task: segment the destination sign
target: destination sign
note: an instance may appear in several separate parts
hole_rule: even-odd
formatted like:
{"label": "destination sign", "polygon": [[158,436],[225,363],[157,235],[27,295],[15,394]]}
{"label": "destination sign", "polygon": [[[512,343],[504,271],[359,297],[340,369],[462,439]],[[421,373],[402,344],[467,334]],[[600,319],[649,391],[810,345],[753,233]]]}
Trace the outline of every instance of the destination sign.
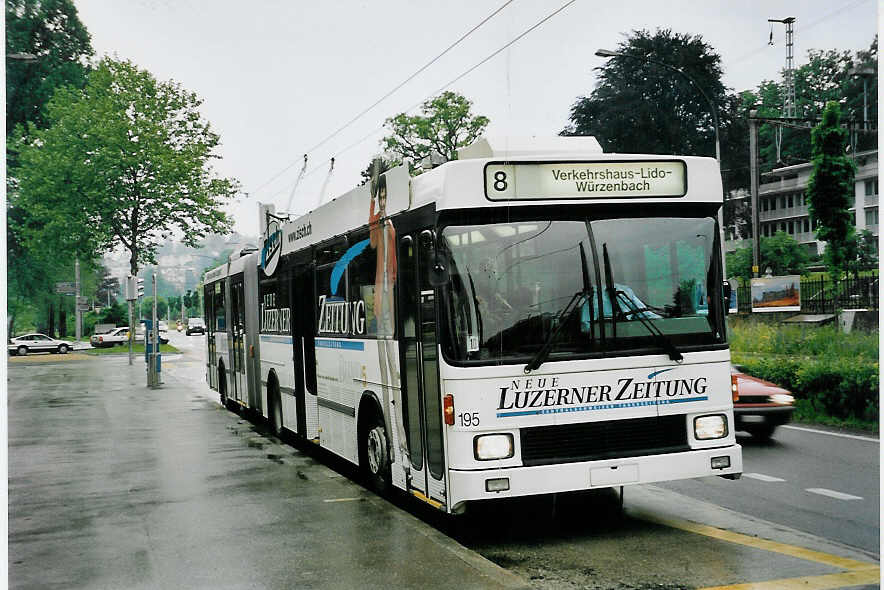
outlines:
{"label": "destination sign", "polygon": [[486,196],[491,200],[591,199],[626,198],[683,197],[687,191],[686,165],[683,161],[673,160],[653,161],[555,162],[517,163],[488,163],[485,168],[485,184]]}

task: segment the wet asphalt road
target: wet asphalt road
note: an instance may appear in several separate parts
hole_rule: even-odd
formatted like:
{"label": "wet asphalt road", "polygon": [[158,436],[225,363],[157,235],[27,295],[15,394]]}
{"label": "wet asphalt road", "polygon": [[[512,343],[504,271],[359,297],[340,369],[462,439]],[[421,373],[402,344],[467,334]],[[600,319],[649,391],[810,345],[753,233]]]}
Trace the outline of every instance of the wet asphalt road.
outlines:
{"label": "wet asphalt road", "polygon": [[200,361],[168,359],[165,387],[153,391],[146,388],[142,361],[130,367],[125,356],[77,360],[74,356],[47,358],[35,356],[10,363],[8,381],[9,441],[9,587],[22,589],[259,588],[510,588],[522,586],[521,580],[377,497],[305,453],[263,434],[257,427],[220,407],[191,376],[201,373]]}

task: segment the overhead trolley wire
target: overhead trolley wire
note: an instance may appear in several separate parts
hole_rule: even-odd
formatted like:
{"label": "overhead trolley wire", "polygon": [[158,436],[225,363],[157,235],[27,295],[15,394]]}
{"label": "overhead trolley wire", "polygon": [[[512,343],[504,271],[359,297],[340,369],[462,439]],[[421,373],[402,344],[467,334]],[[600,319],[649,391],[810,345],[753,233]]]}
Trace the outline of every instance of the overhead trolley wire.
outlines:
{"label": "overhead trolley wire", "polygon": [[[465,71],[418,102],[405,109],[405,112],[411,111],[431,97],[460,80],[532,32],[577,1],[578,0],[570,0],[530,27]],[[358,140],[341,149],[334,152],[337,157],[359,145],[385,128],[382,124]],[[309,176],[318,171],[324,168],[324,165],[318,165],[304,174],[304,177]],[[289,168],[295,164],[291,164]]]}
{"label": "overhead trolley wire", "polygon": [[[514,44],[552,18],[578,0],[570,0],[559,8],[542,19],[501,47],[447,83],[425,97],[418,102],[405,109],[404,112],[408,112],[419,106],[429,98],[437,94],[463,78]],[[376,128],[366,135],[342,149],[335,152],[336,156],[346,152],[360,144],[383,129],[383,125]],[[323,167],[317,166],[309,171],[306,175],[309,175]]]}
{"label": "overhead trolley wire", "polygon": [[[364,115],[404,86],[440,59],[513,2],[515,0],[508,0],[436,56],[396,86],[352,118],[339,128],[306,151],[309,154],[329,141]],[[259,191],[296,165],[298,161],[294,161],[253,192]]]}

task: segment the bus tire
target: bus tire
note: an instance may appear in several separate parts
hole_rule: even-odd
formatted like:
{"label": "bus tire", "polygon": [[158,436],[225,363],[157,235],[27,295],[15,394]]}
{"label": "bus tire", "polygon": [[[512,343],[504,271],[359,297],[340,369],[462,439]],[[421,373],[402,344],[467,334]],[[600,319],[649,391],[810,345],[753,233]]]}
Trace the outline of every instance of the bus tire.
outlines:
{"label": "bus tire", "polygon": [[221,405],[226,408],[228,404],[228,399],[226,394],[227,384],[227,378],[223,361],[219,361],[218,366],[218,388]]}
{"label": "bus tire", "polygon": [[281,434],[283,425],[282,414],[280,390],[276,376],[271,374],[271,376],[268,380],[268,422],[272,433],[277,437]]}
{"label": "bus tire", "polygon": [[368,486],[380,495],[386,494],[391,486],[390,458],[388,438],[383,420],[374,413],[360,430],[361,434],[360,441],[360,466]]}

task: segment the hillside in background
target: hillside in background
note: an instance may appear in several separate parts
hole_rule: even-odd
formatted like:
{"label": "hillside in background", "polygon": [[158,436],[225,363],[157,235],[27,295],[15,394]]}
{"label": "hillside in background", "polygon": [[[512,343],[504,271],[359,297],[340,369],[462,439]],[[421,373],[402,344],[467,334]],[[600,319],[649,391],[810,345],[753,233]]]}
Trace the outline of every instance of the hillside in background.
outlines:
{"label": "hillside in background", "polygon": [[[172,242],[160,248],[157,257],[158,265],[145,267],[138,275],[145,280],[145,294],[151,294],[151,274],[156,271],[158,275],[158,295],[163,297],[178,296],[189,290],[193,291],[201,281],[205,271],[224,262],[229,254],[248,245],[257,245],[257,238],[234,233],[226,236],[212,235],[203,241],[200,248],[191,248],[177,242]],[[118,277],[124,287],[129,268],[128,253],[116,252],[106,256],[103,261],[113,277]]]}

